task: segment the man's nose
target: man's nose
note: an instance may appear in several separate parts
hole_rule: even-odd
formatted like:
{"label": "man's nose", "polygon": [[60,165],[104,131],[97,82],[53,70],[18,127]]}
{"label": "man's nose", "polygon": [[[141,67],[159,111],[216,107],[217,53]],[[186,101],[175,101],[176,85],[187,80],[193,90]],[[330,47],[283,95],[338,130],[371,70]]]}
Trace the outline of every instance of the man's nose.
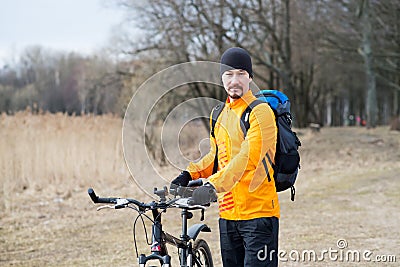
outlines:
{"label": "man's nose", "polygon": [[237,75],[233,75],[231,81],[232,84],[237,84],[239,81],[239,76]]}

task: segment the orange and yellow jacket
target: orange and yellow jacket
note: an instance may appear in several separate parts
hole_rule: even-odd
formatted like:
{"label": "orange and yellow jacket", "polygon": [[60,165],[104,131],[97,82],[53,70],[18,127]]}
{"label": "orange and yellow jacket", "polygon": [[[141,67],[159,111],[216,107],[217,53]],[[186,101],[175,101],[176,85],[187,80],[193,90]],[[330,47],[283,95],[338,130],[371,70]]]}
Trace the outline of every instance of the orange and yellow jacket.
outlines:
{"label": "orange and yellow jacket", "polygon": [[[275,155],[277,138],[277,130],[274,113],[268,104],[260,104],[253,108],[249,118],[250,126],[245,137],[240,125],[240,119],[247,106],[257,98],[249,91],[239,99],[233,102],[226,101],[225,105],[215,125],[214,131],[215,139],[210,135],[211,151],[199,161],[190,163],[187,170],[191,175],[192,179],[205,178],[213,185],[218,193],[219,210],[221,218],[229,220],[246,220],[263,217],[280,217],[280,211],[278,199],[273,176],[274,172],[267,155],[273,160]],[[218,146],[218,172],[212,174],[216,150]]]}

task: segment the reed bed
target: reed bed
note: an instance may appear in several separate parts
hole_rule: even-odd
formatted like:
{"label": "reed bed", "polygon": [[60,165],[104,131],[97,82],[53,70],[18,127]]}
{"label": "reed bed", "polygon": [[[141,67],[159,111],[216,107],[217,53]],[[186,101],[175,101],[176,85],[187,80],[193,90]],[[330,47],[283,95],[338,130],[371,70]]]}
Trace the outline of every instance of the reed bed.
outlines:
{"label": "reed bed", "polygon": [[26,111],[17,113],[13,116],[1,115],[0,126],[0,179],[2,186],[0,202],[7,212],[13,209],[10,200],[14,199],[13,194],[28,190],[35,192],[45,191],[54,194],[69,195],[71,190],[80,190],[92,182],[100,183],[110,181],[117,176],[124,177],[130,176],[124,164],[121,136],[122,119],[111,115],[95,116],[90,115],[84,116],[69,116],[63,113],[34,115]]}

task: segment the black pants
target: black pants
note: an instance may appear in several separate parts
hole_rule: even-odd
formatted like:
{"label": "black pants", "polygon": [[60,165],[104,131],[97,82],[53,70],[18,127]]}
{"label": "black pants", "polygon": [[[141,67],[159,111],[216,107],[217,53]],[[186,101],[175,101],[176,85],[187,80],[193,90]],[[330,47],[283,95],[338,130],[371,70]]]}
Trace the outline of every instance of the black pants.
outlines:
{"label": "black pants", "polygon": [[266,217],[249,220],[243,220],[237,221],[221,219],[219,221],[220,235],[220,242],[223,265],[225,267],[267,267],[278,266],[278,243],[279,219],[275,217]]}

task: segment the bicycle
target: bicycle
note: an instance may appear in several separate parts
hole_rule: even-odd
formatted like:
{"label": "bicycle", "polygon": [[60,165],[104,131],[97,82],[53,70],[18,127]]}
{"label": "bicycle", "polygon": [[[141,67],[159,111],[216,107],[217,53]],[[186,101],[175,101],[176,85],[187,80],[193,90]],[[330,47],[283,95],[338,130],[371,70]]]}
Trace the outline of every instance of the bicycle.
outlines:
{"label": "bicycle", "polygon": [[[189,188],[179,187],[175,189],[170,189],[170,193],[173,193],[173,198],[167,200],[168,193],[168,189],[165,185],[164,188],[159,190],[154,187],[154,193],[159,197],[159,201],[153,201],[149,203],[144,203],[135,199],[125,198],[114,198],[116,197],[106,198],[98,197],[92,188],[88,188],[88,194],[94,203],[113,204],[99,207],[97,210],[108,208],[116,209],[129,208],[139,212],[134,222],[133,231],[136,255],[138,259],[139,267],[144,267],[148,261],[158,260],[162,267],[171,267],[171,257],[168,253],[166,243],[178,248],[180,267],[213,267],[213,262],[211,252],[207,242],[203,239],[196,239],[201,232],[211,232],[211,230],[206,224],[202,223],[195,224],[188,228],[188,220],[193,217],[193,210],[201,210],[201,221],[204,220],[204,214],[205,210],[210,204],[204,205],[200,205],[193,203],[193,199],[189,196],[191,191]],[[138,254],[135,229],[138,218],[141,217],[144,225],[143,215],[152,222],[151,243],[147,242],[150,247],[150,255]],[[162,229],[161,214],[171,208],[177,208],[181,209],[181,213],[182,231],[180,237],[178,238],[166,232]],[[144,213],[152,211],[152,219]],[[146,231],[146,240],[148,240]]]}

